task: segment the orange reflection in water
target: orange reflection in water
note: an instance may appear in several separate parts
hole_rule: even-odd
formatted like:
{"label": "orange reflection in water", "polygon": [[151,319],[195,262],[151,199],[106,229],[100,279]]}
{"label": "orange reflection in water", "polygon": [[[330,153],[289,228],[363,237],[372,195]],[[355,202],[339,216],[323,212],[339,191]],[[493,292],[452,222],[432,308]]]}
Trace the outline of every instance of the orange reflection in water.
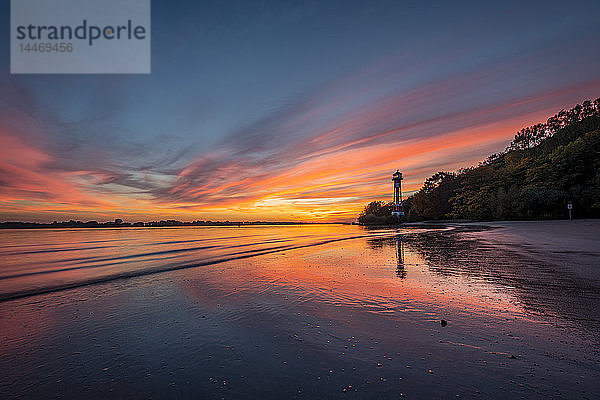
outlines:
{"label": "orange reflection in water", "polygon": [[[208,274],[201,274],[209,286],[217,286],[231,297],[239,297],[240,302],[251,301],[254,295],[268,292],[276,296],[282,296],[288,301],[324,303],[346,307],[355,307],[375,313],[392,315],[400,312],[423,311],[428,318],[438,318],[450,313],[473,313],[509,316],[523,315],[524,311],[514,296],[503,287],[482,279],[457,273],[449,276],[432,271],[427,261],[417,250],[402,242],[401,234],[414,233],[419,230],[400,230],[397,234],[392,230],[371,232],[372,236],[275,253],[214,266],[218,271]],[[193,297],[197,288],[184,286],[183,290]],[[321,230],[334,232],[340,228],[333,226]]]}
{"label": "orange reflection in water", "polygon": [[96,282],[107,282],[120,277],[152,276],[156,272],[185,269],[190,277],[203,279],[200,285],[212,285],[242,301],[259,293],[270,291],[276,295],[289,296],[292,301],[308,301],[360,308],[381,314],[428,309],[427,315],[433,319],[450,312],[472,312],[517,315],[524,312],[515,297],[503,286],[480,277],[465,274],[457,267],[449,274],[434,269],[421,251],[402,241],[402,236],[426,231],[426,229],[384,230],[368,231],[357,226],[339,225],[308,225],[304,226],[267,226],[214,228],[204,227],[161,229],[99,229],[47,230],[2,232],[10,246],[0,251],[3,264],[0,268],[0,294],[5,298],[16,295],[50,292]]}

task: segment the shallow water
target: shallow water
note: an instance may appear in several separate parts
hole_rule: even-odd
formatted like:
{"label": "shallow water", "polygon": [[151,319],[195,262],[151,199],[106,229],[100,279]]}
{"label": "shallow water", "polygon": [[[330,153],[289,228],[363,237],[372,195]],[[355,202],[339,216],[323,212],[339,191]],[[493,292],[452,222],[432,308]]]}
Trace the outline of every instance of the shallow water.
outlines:
{"label": "shallow water", "polygon": [[467,227],[366,230],[357,226],[317,225],[307,226],[202,227],[121,229],[25,230],[1,231],[0,301],[0,397],[5,398],[190,398],[457,398],[596,398],[598,394],[600,336],[599,329],[600,282],[580,273],[597,267],[598,254],[572,252],[553,255],[536,249],[504,245],[506,230],[471,226]]}
{"label": "shallow water", "polygon": [[[55,229],[9,230],[0,231],[0,243],[7,243],[0,251],[0,299],[7,299],[57,290],[126,277],[138,276],[157,272],[211,264],[297,248],[307,247],[366,236],[365,232],[344,225],[328,226],[257,226],[240,228],[220,227],[136,228],[112,229]],[[385,230],[372,235],[386,234]]]}

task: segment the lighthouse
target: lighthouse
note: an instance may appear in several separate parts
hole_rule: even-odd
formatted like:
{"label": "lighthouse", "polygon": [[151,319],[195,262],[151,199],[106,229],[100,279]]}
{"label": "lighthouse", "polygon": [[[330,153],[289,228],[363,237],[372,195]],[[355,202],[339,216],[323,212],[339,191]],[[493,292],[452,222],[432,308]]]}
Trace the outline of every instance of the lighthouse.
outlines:
{"label": "lighthouse", "polygon": [[392,215],[399,216],[403,216],[404,212],[402,206],[401,182],[403,179],[402,173],[398,170],[392,175],[392,180],[394,184],[394,191],[393,208]]}

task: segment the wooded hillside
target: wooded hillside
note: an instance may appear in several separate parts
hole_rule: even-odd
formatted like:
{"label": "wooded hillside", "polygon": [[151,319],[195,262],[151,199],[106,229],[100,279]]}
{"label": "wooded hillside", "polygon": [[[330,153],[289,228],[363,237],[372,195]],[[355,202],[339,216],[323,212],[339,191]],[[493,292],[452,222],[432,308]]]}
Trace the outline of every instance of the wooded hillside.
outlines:
{"label": "wooded hillside", "polygon": [[[411,221],[445,219],[502,220],[546,219],[559,219],[568,217],[567,203],[572,202],[574,216],[578,218],[600,218],[600,98],[593,101],[586,101],[567,111],[562,110],[544,123],[537,124],[520,130],[505,151],[490,156],[478,166],[462,169],[457,172],[438,172],[426,180],[420,190],[403,202],[406,214],[405,220]],[[366,207],[358,220],[365,224],[369,218]]]}

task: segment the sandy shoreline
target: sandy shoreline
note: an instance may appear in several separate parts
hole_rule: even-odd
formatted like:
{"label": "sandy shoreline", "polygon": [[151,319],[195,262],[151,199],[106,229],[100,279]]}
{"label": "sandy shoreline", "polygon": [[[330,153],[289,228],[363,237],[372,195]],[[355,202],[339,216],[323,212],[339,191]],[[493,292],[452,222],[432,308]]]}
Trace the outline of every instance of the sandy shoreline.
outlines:
{"label": "sandy shoreline", "polygon": [[[558,220],[554,221],[509,221],[489,222],[481,223],[484,225],[502,229],[507,235],[511,235],[515,237],[515,241],[519,240],[528,244],[553,251],[594,252],[600,252],[600,220]],[[500,240],[499,236],[496,240]],[[463,224],[467,226],[470,224]]]}
{"label": "sandy shoreline", "polygon": [[[534,257],[543,262],[559,262],[580,277],[600,283],[600,220],[560,220],[558,221],[512,221],[490,222],[483,223],[495,230],[494,235],[487,235],[483,233],[474,233],[473,236],[492,244],[505,247],[524,256]],[[464,226],[476,225],[474,224],[460,224]]]}
{"label": "sandy shoreline", "polygon": [[[473,229],[489,227],[494,230],[494,235],[472,233],[477,236],[493,244],[504,246],[514,246],[516,250],[523,247],[540,254],[545,252],[549,255],[557,253],[574,253],[578,257],[583,256],[600,257],[600,220],[588,219],[580,220],[557,220],[517,221],[445,222],[437,222],[433,221],[422,223],[406,224],[407,227],[416,228],[426,226],[440,226],[456,228],[469,228]],[[598,259],[598,265],[600,270],[600,259]]]}

